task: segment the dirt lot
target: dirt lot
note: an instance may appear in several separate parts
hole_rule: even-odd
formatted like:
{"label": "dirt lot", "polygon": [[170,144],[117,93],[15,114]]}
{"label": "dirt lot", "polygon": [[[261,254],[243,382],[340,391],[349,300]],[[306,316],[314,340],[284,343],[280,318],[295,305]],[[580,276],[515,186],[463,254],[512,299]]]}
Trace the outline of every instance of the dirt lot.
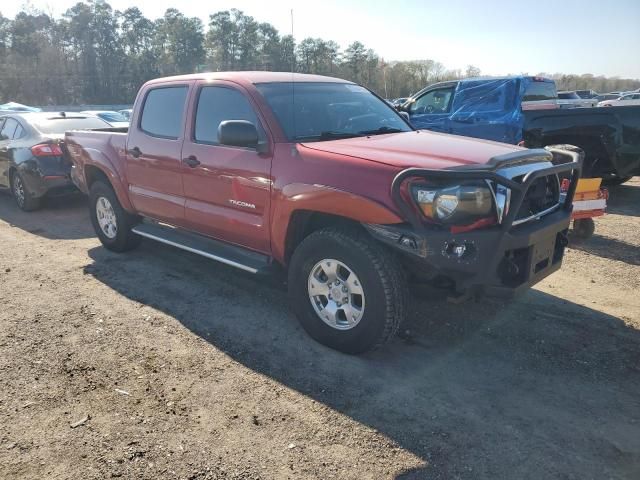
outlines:
{"label": "dirt lot", "polygon": [[55,202],[47,209],[30,215],[17,211],[9,197],[0,194],[0,479],[46,478],[315,479],[639,479],[640,471],[640,177],[612,191],[610,214],[597,222],[596,237],[568,253],[564,267],[522,298],[510,303],[487,301],[457,305],[447,303],[439,292],[416,290],[407,338],[371,355],[349,358],[310,341],[289,311],[283,287],[149,241],[136,251],[121,256],[105,251],[93,235],[83,198]]}

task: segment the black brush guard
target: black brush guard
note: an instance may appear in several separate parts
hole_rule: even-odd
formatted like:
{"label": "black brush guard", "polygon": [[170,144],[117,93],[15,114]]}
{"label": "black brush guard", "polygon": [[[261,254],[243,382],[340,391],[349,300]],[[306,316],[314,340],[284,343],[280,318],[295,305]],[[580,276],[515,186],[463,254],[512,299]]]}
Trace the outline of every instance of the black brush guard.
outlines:
{"label": "black brush guard", "polygon": [[[559,268],[564,250],[574,194],[581,171],[581,158],[573,152],[558,149],[555,153],[571,157],[571,162],[526,172],[522,182],[515,181],[500,174],[501,170],[511,167],[547,162],[551,163],[553,159],[551,152],[541,149],[520,151],[495,157],[480,167],[476,165],[443,170],[412,168],[400,172],[394,179],[391,192],[393,200],[411,227],[373,226],[369,229],[373,235],[389,244],[393,243],[404,253],[417,255],[430,267],[454,280],[458,293],[480,287],[484,292],[496,294],[512,294],[527,288]],[[508,209],[500,224],[463,233],[452,233],[448,230],[426,222],[417,206],[406,202],[402,194],[402,184],[410,178],[453,182],[463,180],[490,181],[510,189],[511,193]],[[525,223],[513,225],[529,189],[537,179],[550,175],[566,176],[572,180],[563,202],[554,210]],[[527,271],[515,280],[505,280],[504,263],[510,261],[505,258],[523,256]],[[451,243],[472,244],[478,253],[474,259],[455,258],[447,253],[443,246]],[[551,245],[546,249],[551,251],[548,264],[535,265],[540,253],[539,244]],[[412,248],[397,244],[396,240],[410,237],[416,246]]]}

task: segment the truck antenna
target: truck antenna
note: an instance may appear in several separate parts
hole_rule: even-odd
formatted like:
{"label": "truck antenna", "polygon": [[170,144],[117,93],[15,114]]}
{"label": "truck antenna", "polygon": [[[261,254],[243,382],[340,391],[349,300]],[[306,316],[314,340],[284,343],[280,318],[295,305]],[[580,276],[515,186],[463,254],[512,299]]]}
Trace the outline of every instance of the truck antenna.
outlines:
{"label": "truck antenna", "polygon": [[293,137],[297,137],[296,121],[295,106],[295,50],[294,27],[294,14],[292,8],[290,12],[291,16],[291,28],[292,50],[291,62],[292,96],[292,110],[291,108],[292,115]]}

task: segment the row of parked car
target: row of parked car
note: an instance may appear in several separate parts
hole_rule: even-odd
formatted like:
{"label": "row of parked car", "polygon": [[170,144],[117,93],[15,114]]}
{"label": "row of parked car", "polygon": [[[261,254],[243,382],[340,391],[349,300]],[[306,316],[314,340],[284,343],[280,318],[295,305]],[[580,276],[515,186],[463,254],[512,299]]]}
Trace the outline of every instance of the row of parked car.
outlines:
{"label": "row of parked car", "polygon": [[[623,106],[640,105],[640,88],[634,91],[622,92],[623,91],[600,94],[592,90],[560,91],[557,92],[555,99],[551,98],[545,99],[542,105],[545,108],[562,108]],[[386,101],[395,107],[405,104],[409,97],[402,97]],[[525,98],[525,102],[529,102],[530,108],[536,107],[532,102],[540,103],[541,99],[529,100]],[[554,94],[551,90],[549,93]]]}
{"label": "row of parked car", "polygon": [[[391,339],[405,318],[408,282],[432,282],[458,298],[484,293],[510,295],[524,290],[560,268],[582,173],[619,183],[640,172],[640,107],[543,109],[544,103],[557,98],[552,80],[536,77],[469,79],[430,85],[393,108],[365,88],[338,78],[275,72],[215,72],[153,80],[141,86],[128,127],[113,128],[96,113],[22,112],[0,115],[0,183],[10,189],[20,209],[34,210],[47,195],[78,189],[88,195],[90,219],[103,246],[118,253],[137,247],[143,236],[255,274],[285,272],[293,308],[305,330],[320,343],[351,354],[372,349]],[[603,199],[587,199],[591,207]]]}

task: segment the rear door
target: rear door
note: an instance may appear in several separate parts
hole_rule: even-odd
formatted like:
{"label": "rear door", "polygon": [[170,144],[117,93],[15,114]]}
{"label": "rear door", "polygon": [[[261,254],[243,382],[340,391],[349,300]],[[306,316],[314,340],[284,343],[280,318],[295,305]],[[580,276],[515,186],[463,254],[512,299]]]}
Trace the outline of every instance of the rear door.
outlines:
{"label": "rear door", "polygon": [[129,130],[126,149],[126,172],[130,198],[136,210],[144,215],[176,225],[182,225],[184,218],[184,191],[182,182],[181,151],[184,138],[184,127],[191,82],[176,84],[157,84],[149,86],[143,94],[140,107],[135,112]]}
{"label": "rear door", "polygon": [[246,91],[232,82],[217,81],[213,82],[200,82],[196,86],[182,154],[183,162],[182,168],[185,197],[185,214],[188,227],[200,233],[265,253],[269,253],[269,212],[271,185],[271,153],[261,153],[256,149],[221,145],[218,141],[218,128],[221,122],[227,120],[248,120],[258,128],[260,142],[270,146],[263,151],[273,152],[272,143],[256,104]]}

